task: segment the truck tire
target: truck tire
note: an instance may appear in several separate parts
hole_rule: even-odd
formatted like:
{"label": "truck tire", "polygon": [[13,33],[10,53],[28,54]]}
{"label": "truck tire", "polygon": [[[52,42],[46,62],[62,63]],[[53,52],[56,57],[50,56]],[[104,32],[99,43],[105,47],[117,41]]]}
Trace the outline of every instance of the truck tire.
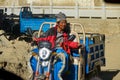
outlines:
{"label": "truck tire", "polygon": [[100,75],[101,70],[100,65],[96,65],[98,66],[95,66],[93,71],[89,76],[90,80],[94,80],[94,78],[98,78],[100,79],[97,80],[101,80],[100,77],[99,78]]}
{"label": "truck tire", "polygon": [[95,66],[95,76],[99,76],[101,71],[101,69],[100,65],[96,65],[98,66]]}

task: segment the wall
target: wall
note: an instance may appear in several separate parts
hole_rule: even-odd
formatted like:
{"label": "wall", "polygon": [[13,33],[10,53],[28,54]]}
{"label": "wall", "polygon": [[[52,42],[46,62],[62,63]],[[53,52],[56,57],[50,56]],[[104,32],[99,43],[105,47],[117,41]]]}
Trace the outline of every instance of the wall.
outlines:
{"label": "wall", "polygon": [[[0,5],[3,6],[9,6],[13,4],[14,3],[16,5],[27,5],[32,1],[33,3],[33,5],[42,6],[46,6],[47,4],[47,7],[50,3],[50,1],[54,2],[53,3],[53,5],[54,5],[57,6],[55,5],[60,6],[74,6],[76,2],[76,1],[80,4],[78,5],[82,7],[87,6],[85,7],[90,6],[94,6],[94,4],[98,3],[96,4],[101,4],[101,1],[103,0],[96,0],[98,1],[95,0],[0,0]],[[94,3],[94,2],[95,2],[96,3]]]}
{"label": "wall", "polygon": [[[106,35],[108,37],[114,35],[118,35],[119,34],[120,36],[120,20],[118,19],[78,19],[68,18],[68,20],[67,18],[68,22],[75,22],[79,23],[83,25],[85,29],[85,33],[86,32],[101,33]],[[79,31],[81,30],[77,28],[76,31],[78,30]]]}

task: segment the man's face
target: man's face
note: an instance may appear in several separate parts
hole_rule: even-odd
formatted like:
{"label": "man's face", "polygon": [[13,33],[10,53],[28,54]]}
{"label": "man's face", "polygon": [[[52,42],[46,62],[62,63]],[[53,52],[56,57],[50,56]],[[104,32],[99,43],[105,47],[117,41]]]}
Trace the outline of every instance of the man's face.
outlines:
{"label": "man's face", "polygon": [[61,30],[64,30],[66,26],[67,23],[66,20],[61,20],[63,21],[60,21],[58,25]]}

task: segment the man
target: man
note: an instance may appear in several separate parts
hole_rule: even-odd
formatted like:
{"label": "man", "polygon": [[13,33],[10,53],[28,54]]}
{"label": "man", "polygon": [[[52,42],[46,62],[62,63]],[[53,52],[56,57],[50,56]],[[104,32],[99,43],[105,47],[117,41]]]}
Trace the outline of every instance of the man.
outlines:
{"label": "man", "polygon": [[52,48],[57,48],[55,49],[60,48],[65,49],[65,51],[69,54],[70,54],[70,50],[72,47],[72,49],[81,47],[82,45],[77,42],[69,41],[68,38],[69,36],[67,32],[69,30],[66,30],[68,26],[67,25],[66,15],[64,13],[60,12],[60,13],[56,15],[57,21],[55,27],[51,28],[46,32],[39,38],[34,38],[34,40],[38,42],[42,40],[46,40],[51,42],[52,44]]}
{"label": "man", "polygon": [[[67,72],[68,67],[69,55],[67,54],[70,54],[70,49],[78,48],[81,47],[81,44],[77,43],[79,42],[74,42],[70,40],[68,40],[69,36],[65,29],[67,28],[67,24],[66,15],[64,13],[60,12],[60,13],[56,15],[57,19],[57,21],[55,27],[51,28],[41,36],[39,37],[41,38],[34,38],[34,40],[38,42],[40,41],[44,41],[42,40],[48,41],[52,43],[52,49],[58,54],[62,54],[62,58],[66,59],[65,60],[61,60],[63,59],[57,61],[58,64],[60,62],[64,63],[62,62],[66,63],[61,65],[55,64],[54,67],[54,72],[58,74],[54,74],[54,79],[58,80],[63,78],[61,76],[66,70]],[[58,69],[60,70],[57,70]]]}

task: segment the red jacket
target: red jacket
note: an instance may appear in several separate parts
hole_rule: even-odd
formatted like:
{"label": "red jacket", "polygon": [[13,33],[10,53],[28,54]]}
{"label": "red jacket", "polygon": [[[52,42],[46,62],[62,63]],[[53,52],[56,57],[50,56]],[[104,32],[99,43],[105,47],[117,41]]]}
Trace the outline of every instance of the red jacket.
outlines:
{"label": "red jacket", "polygon": [[[52,48],[56,47],[55,46],[56,37],[57,33],[57,26],[52,28],[51,28],[46,32],[39,38],[35,38],[35,42],[36,40],[37,42],[45,40],[46,42],[46,40],[52,43]],[[73,49],[78,48],[78,44],[80,44],[78,42],[68,41],[68,35],[65,31],[63,34],[64,40],[63,39],[64,42],[60,44],[61,46],[61,48],[62,46],[64,50],[69,54],[70,54],[70,49],[72,48]]]}

